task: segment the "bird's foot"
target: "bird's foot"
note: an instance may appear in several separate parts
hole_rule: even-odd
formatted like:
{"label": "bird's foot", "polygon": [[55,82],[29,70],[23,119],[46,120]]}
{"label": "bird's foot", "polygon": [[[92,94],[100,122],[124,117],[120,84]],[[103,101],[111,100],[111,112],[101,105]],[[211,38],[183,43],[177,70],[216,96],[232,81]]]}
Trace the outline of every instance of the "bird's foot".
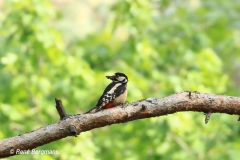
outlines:
{"label": "bird's foot", "polygon": [[120,104],[121,108],[125,108],[125,104],[127,103],[122,103]]}

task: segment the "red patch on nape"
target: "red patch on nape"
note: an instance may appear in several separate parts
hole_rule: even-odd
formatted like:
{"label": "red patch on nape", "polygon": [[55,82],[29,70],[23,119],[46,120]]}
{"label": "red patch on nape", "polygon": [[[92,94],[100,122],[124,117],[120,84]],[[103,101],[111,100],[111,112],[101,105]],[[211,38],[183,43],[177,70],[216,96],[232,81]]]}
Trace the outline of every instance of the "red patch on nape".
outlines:
{"label": "red patch on nape", "polygon": [[118,106],[116,105],[112,102],[109,103],[102,107],[102,109],[106,109]]}

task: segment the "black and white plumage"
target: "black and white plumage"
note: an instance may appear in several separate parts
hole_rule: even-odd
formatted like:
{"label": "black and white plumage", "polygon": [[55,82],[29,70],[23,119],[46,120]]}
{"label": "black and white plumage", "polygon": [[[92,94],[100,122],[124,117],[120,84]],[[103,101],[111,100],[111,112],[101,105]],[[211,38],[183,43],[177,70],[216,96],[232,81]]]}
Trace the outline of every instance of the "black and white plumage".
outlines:
{"label": "black and white plumage", "polygon": [[96,106],[85,113],[94,113],[100,111],[100,110],[114,107],[120,104],[122,104],[126,102],[127,94],[127,89],[128,77],[123,73],[116,72],[113,76],[107,76],[105,77],[113,81],[107,86],[102,95],[99,99],[97,104]]}

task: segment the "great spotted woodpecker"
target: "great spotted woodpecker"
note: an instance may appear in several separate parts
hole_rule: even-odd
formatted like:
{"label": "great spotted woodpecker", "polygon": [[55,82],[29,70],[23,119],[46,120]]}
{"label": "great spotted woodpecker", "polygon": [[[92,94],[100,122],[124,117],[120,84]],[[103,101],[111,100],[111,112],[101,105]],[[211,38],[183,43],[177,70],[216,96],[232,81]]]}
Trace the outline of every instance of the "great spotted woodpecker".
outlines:
{"label": "great spotted woodpecker", "polygon": [[105,77],[113,81],[107,86],[102,95],[99,99],[97,104],[96,106],[85,113],[83,114],[90,113],[94,113],[99,111],[103,109],[107,109],[110,108],[115,107],[120,104],[122,104],[126,102],[127,94],[127,89],[128,77],[123,73],[116,72],[113,76],[107,76]]}

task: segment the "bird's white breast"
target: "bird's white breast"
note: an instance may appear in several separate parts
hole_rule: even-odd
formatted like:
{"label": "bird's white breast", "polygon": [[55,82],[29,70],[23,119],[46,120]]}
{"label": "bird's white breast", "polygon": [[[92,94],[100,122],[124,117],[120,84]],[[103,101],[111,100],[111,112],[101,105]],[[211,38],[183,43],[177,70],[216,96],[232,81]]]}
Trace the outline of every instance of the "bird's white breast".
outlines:
{"label": "bird's white breast", "polygon": [[126,88],[125,92],[116,98],[114,99],[114,103],[117,104],[121,104],[126,102],[127,94],[127,90]]}

